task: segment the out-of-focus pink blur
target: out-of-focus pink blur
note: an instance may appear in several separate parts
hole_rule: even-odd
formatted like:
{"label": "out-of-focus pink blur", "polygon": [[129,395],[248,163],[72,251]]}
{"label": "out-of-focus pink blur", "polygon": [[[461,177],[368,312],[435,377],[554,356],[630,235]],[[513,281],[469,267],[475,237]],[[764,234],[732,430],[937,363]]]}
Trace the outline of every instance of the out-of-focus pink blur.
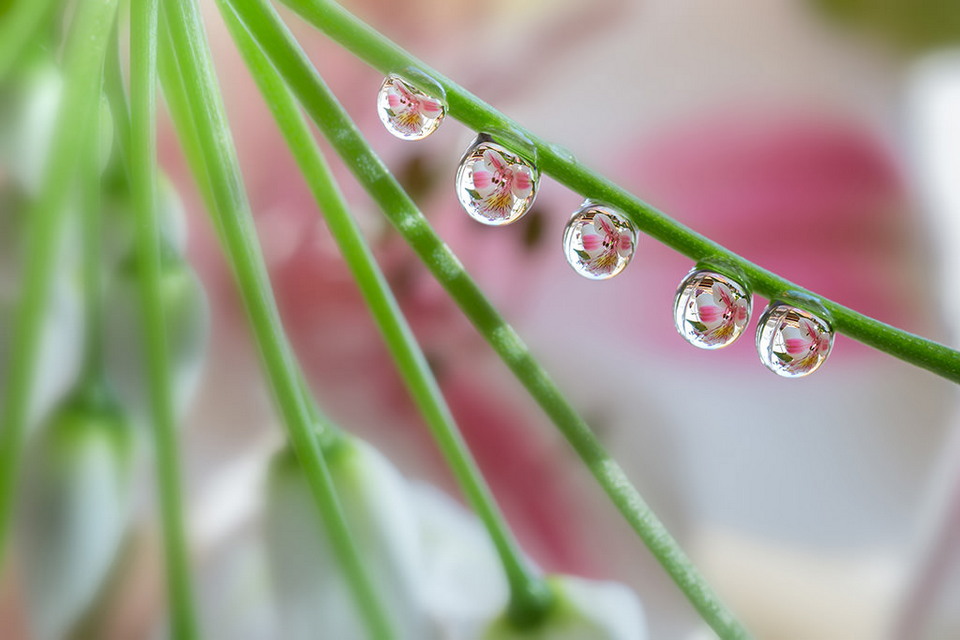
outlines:
{"label": "out-of-focus pink blur", "polygon": [[[759,638],[881,638],[912,605],[910,589],[922,582],[927,522],[937,522],[938,497],[952,476],[943,448],[957,423],[957,393],[948,382],[840,336],[827,363],[809,379],[776,378],[759,363],[753,341],[755,318],[737,344],[716,352],[698,351],[680,339],[673,325],[673,293],[694,263],[642,233],[631,265],[610,282],[588,282],[565,264],[559,238],[582,198],[545,177],[531,213],[515,225],[491,229],[469,219],[452,189],[457,162],[475,134],[451,118],[423,142],[401,142],[385,131],[374,109],[381,76],[286,12],[282,13],[356,123],[470,272],[582,413],[719,593]],[[922,108],[911,108],[917,65],[882,42],[836,25],[809,3],[756,0],[487,2],[361,0],[344,4],[393,40],[511,117],[672,217],[765,268],[851,308],[919,334],[956,345],[959,328],[944,260],[957,235],[940,221],[960,212],[926,196]],[[644,606],[651,638],[707,638],[699,619],[600,490],[568,446],[331,153],[342,187],[432,365],[456,419],[524,548],[544,570],[621,581],[633,587]],[[410,478],[458,491],[415,409],[284,142],[210,2],[205,13],[223,91],[275,291],[292,342],[322,407],[340,426],[372,442]],[[213,319],[206,370],[184,430],[189,514],[202,606],[211,637],[257,637],[259,609],[238,607],[243,577],[256,574],[248,549],[262,515],[261,476],[282,438],[237,293],[169,123],[163,123],[160,143],[162,162],[189,206],[188,256],[206,287]],[[115,637],[142,637],[161,620],[159,560],[148,552],[132,571],[141,577],[120,606]],[[960,629],[958,611],[931,603],[924,638],[950,637]],[[960,561],[945,561],[945,583],[960,583]],[[754,319],[769,301],[756,298]]]}
{"label": "out-of-focus pink blur", "polygon": [[[383,130],[373,107],[380,76],[293,19],[296,31],[344,105],[467,267],[575,402],[731,606],[764,638],[876,637],[888,622],[913,546],[919,506],[948,423],[952,390],[934,377],[840,337],[828,363],[809,380],[779,380],[759,365],[750,334],[722,353],[699,353],[680,340],[672,325],[671,304],[676,285],[693,263],[644,236],[629,270],[611,282],[587,282],[563,263],[559,235],[580,198],[546,178],[530,218],[505,229],[482,228],[461,211],[452,187],[457,159],[474,134],[452,120],[423,143],[402,143]],[[487,3],[357,3],[350,6],[383,32],[515,119],[680,221],[772,271],[865,313],[936,339],[947,336],[937,293],[937,258],[929,252],[930,216],[914,188],[903,62],[883,46],[841,30],[802,3],[648,2]],[[652,637],[688,637],[697,627],[693,614],[550,426],[340,166],[345,190],[436,371],[461,428],[528,552],[546,569],[622,580],[635,587],[646,605]],[[408,474],[455,489],[405,392],[295,167],[217,20],[211,19],[220,72],[263,242],[286,323],[321,403],[338,422],[375,442]],[[189,431],[196,487],[275,429],[262,384],[230,278],[194,198],[189,252],[209,288],[216,315],[210,374]],[[164,143],[166,165],[187,185],[172,137]]]}

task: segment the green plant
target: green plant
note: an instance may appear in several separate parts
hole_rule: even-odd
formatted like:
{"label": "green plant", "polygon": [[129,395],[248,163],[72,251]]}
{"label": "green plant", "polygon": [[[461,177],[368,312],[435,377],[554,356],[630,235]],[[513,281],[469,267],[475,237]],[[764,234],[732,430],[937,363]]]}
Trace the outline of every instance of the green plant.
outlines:
{"label": "green plant", "polygon": [[[409,389],[469,499],[494,540],[511,586],[510,624],[536,626],[552,605],[545,579],[528,566],[463,443],[429,369],[302,116],[306,112],[407,242],[559,429],[628,522],[711,627],[723,638],[747,637],[747,632],[714,594],[583,419],[467,273],[357,129],[271,6],[264,0],[218,0],[219,7],[318,202]],[[165,97],[182,143],[242,295],[264,367],[289,439],[373,637],[391,637],[390,625],[371,585],[374,580],[351,537],[326,465],[326,455],[342,438],[305,392],[299,365],[282,327],[261,253],[197,6],[193,0],[131,0],[129,116],[127,120],[122,79],[107,83],[137,216],[136,239],[140,264],[151,403],[174,635],[185,638],[197,635],[182,522],[176,440],[159,288],[162,244],[156,212],[156,88],[158,59]],[[496,132],[505,146],[536,161],[542,172],[580,194],[618,207],[642,231],[699,263],[735,271],[754,292],[826,316],[837,331],[954,382],[960,382],[960,352],[871,319],[796,285],[748,261],[682,225],[576,161],[562,149],[543,140],[416,59],[334,3],[321,0],[291,0],[287,3],[316,27],[384,73],[417,70],[411,81],[423,90],[442,88],[450,115],[477,132]],[[117,3],[82,3],[72,25],[74,42],[94,42],[94,46],[73,45],[66,55],[69,108],[62,115],[43,189],[31,216],[32,242],[24,275],[0,433],[0,545],[5,540],[25,430],[41,319],[50,288],[54,247],[62,230],[66,199],[79,163],[84,125],[93,115]],[[38,31],[47,14],[43,4],[23,1],[9,9],[21,32]],[[26,45],[20,37],[0,41],[0,76]]]}

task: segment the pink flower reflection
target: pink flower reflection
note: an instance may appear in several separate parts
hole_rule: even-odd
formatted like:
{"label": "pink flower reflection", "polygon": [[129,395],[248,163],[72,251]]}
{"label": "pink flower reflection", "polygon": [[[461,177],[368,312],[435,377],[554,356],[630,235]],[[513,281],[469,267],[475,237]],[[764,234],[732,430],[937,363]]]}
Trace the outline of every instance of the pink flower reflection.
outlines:
{"label": "pink flower reflection", "polygon": [[783,339],[786,353],[775,353],[780,359],[786,362],[792,372],[804,372],[813,369],[830,348],[829,336],[821,331],[812,321],[804,318],[799,318],[799,327],[786,326],[781,332]]}
{"label": "pink flower reflection", "polygon": [[727,342],[738,326],[746,324],[748,314],[747,301],[743,298],[735,299],[731,290],[726,284],[715,282],[710,291],[699,294],[696,299],[698,318],[705,327],[701,340],[709,345],[722,344]]}
{"label": "pink flower reflection", "polygon": [[472,181],[479,200],[478,207],[483,214],[492,219],[501,219],[509,217],[514,205],[514,199],[523,200],[530,196],[533,186],[531,171],[527,166],[517,163],[510,163],[497,151],[493,149],[484,150],[482,159],[475,161],[472,170]]}
{"label": "pink flower reflection", "polygon": [[436,119],[442,115],[442,106],[438,100],[411,90],[403,81],[395,77],[390,84],[387,93],[387,100],[389,108],[393,116],[391,123],[401,132],[408,135],[417,135],[422,134],[427,120]]}
{"label": "pink flower reflection", "polygon": [[588,254],[589,258],[586,262],[587,267],[593,274],[604,274],[609,273],[618,265],[620,257],[629,257],[633,250],[633,235],[628,231],[620,231],[607,214],[597,213],[591,222],[584,225],[581,231],[581,239],[584,251]]}

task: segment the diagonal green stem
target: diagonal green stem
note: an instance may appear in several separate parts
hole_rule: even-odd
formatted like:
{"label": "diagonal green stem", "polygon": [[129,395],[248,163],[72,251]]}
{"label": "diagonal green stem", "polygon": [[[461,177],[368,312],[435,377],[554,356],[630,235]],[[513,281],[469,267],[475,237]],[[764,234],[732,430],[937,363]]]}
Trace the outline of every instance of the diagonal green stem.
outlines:
{"label": "diagonal green stem", "polygon": [[128,162],[135,216],[136,247],[139,264],[142,322],[154,444],[166,567],[166,580],[170,611],[172,638],[188,640],[198,637],[198,633],[186,540],[181,496],[182,492],[176,427],[161,288],[161,253],[157,198],[156,103],[158,0],[131,0],[129,157]]}
{"label": "diagonal green stem", "polygon": [[191,113],[191,107],[187,100],[188,90],[180,73],[175,53],[175,45],[165,20],[160,20],[160,39],[158,50],[158,62],[164,99],[171,119],[175,127],[183,154],[200,191],[208,210],[212,210],[215,200],[210,184],[198,134]]}
{"label": "diagonal green stem", "polygon": [[437,235],[413,202],[369,145],[315,70],[306,55],[272,9],[257,0],[232,0],[246,26],[318,127],[360,182],[478,330],[489,342],[554,422],[626,519],[708,624],[723,638],[745,638],[749,635],[715,594],[656,516],[643,500],[619,465],[613,460],[514,331],[504,320],[465,271],[457,258]]}
{"label": "diagonal green stem", "polygon": [[79,3],[64,57],[66,64],[66,85],[47,166],[44,173],[40,195],[28,215],[26,261],[13,326],[13,336],[8,364],[8,376],[0,416],[0,557],[5,550],[16,485],[20,469],[27,421],[36,381],[36,364],[42,330],[49,299],[64,218],[66,198],[75,181],[81,151],[87,140],[85,123],[95,116],[100,96],[103,62],[117,7],[117,0]]}
{"label": "diagonal green stem", "polygon": [[925,338],[904,331],[864,315],[803,288],[745,259],[706,237],[681,224],[575,160],[568,152],[534,135],[462,87],[433,70],[335,3],[327,0],[284,0],[285,3],[318,28],[372,66],[386,73],[415,69],[438,83],[445,92],[449,114],[476,131],[516,133],[535,148],[539,169],[575,192],[619,208],[645,233],[699,263],[706,263],[733,270],[752,291],[770,299],[787,298],[792,304],[818,314],[825,314],[836,330],[856,340],[955,382],[960,382],[960,352]]}
{"label": "diagonal green stem", "polygon": [[232,6],[233,0],[221,0],[220,7],[232,35],[263,95],[269,97],[267,102],[327,222],[328,227],[357,283],[409,390],[468,500],[488,530],[506,572],[511,589],[510,614],[520,624],[535,621],[549,605],[549,591],[543,579],[534,572],[522,554],[456,425],[424,356],[355,220],[351,215],[343,196],[292,94],[246,30]]}
{"label": "diagonal green stem", "polygon": [[165,89],[175,97],[168,100],[179,132],[196,136],[187,143],[188,155],[197,154],[193,161],[202,161],[204,170],[197,177],[202,192],[210,196],[209,208],[242,296],[276,402],[293,448],[305,475],[334,549],[356,598],[371,637],[391,639],[394,635],[363,560],[354,543],[313,430],[311,415],[301,384],[300,372],[282,326],[259,245],[216,79],[200,16],[194,0],[164,0],[164,15],[172,46],[169,53],[176,65],[163,78]]}

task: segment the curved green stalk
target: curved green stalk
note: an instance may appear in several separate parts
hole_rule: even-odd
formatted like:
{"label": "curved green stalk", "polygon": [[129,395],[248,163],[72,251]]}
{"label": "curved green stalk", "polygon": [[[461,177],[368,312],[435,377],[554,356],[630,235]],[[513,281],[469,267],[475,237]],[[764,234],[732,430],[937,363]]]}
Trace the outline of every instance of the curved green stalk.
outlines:
{"label": "curved green stalk", "polygon": [[584,462],[615,505],[708,624],[723,638],[747,638],[748,634],[712,590],[630,482],[620,466],[613,460],[515,332],[504,320],[465,271],[457,258],[435,232],[410,198],[369,145],[315,70],[307,57],[271,7],[260,0],[230,0],[248,29],[326,138],[394,225],[478,330],[487,340],[542,407]]}
{"label": "curved green stalk", "polygon": [[544,580],[529,566],[496,503],[457,427],[425,358],[384,276],[352,215],[336,182],[293,96],[242,24],[227,0],[220,0],[220,8],[232,35],[263,95],[269,97],[267,102],[327,222],[328,227],[356,281],[407,386],[469,502],[489,532],[508,578],[511,594],[509,611],[512,619],[521,625],[535,621],[548,607],[550,593]]}
{"label": "curved green stalk", "polygon": [[[462,87],[433,70],[335,3],[324,0],[282,0],[318,28],[372,66],[386,73],[415,69],[428,76],[443,88],[450,115],[476,131],[513,133],[529,142],[535,149],[540,170],[577,193],[619,208],[640,230],[695,261],[730,269],[754,292],[772,300],[787,298],[791,304],[828,317],[835,330],[863,343],[960,384],[960,352],[930,340],[893,327],[818,295],[751,262],[671,218],[575,160],[568,152],[534,135]],[[417,85],[416,76],[409,79]],[[526,154],[526,149],[513,149]]]}
{"label": "curved green stalk", "polygon": [[136,250],[140,268],[141,321],[143,330],[153,436],[166,568],[166,578],[172,637],[187,640],[198,637],[198,633],[184,524],[180,467],[169,358],[166,342],[164,312],[161,290],[161,263],[160,226],[157,209],[156,105],[158,0],[131,0],[129,155],[128,160],[135,217]]}
{"label": "curved green stalk", "polygon": [[64,218],[66,199],[75,182],[81,150],[87,142],[84,124],[96,115],[100,97],[103,62],[117,7],[117,0],[79,3],[64,56],[66,84],[53,142],[38,198],[28,215],[26,258],[17,308],[15,312],[7,381],[0,412],[0,556],[5,551],[16,484],[20,470],[29,408],[34,395],[36,364]]}
{"label": "curved green stalk", "polygon": [[209,208],[242,296],[276,402],[295,452],[331,538],[331,542],[356,598],[372,638],[393,638],[386,614],[372,585],[372,579],[352,539],[320,449],[301,384],[299,370],[293,353],[287,341],[272,292],[242,180],[197,6],[193,0],[164,0],[164,15],[172,46],[169,52],[181,79],[164,74],[164,88],[175,96],[168,104],[186,108],[182,113],[174,107],[174,116],[179,132],[195,135],[195,140],[186,142],[188,155],[197,154],[205,169],[197,178],[202,191],[210,196]]}

